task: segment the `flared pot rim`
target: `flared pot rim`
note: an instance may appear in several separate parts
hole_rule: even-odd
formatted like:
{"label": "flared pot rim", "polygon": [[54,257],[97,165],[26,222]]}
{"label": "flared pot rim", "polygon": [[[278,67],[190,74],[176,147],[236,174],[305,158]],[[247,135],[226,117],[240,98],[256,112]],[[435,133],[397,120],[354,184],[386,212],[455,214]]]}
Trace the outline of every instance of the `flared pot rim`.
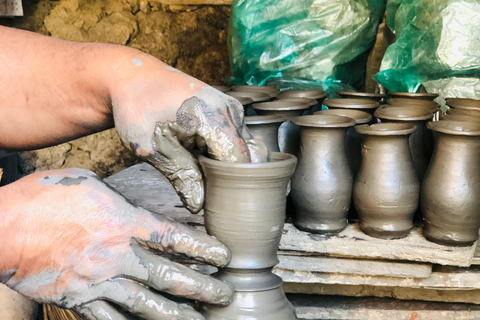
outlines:
{"label": "flared pot rim", "polygon": [[480,122],[480,117],[464,114],[441,114],[440,116],[440,120],[447,120],[463,122]]}
{"label": "flared pot rim", "polygon": [[471,136],[480,136],[480,122],[454,121],[456,120],[442,120],[438,121],[430,122],[427,124],[427,128],[433,131],[439,132],[452,135]]}
{"label": "flared pot rim", "polygon": [[[263,162],[257,163],[236,163],[224,161],[215,160],[202,155],[200,155],[198,159],[201,165],[204,166],[204,165],[212,168],[227,169],[233,170],[238,169],[246,169],[257,170],[260,172],[265,169],[274,169],[285,168],[291,165],[296,165],[297,159],[294,155],[286,153],[276,152],[270,152],[269,158],[274,161]],[[284,173],[287,175],[289,173]]]}
{"label": "flared pot rim", "polygon": [[335,108],[358,109],[362,110],[363,109],[374,109],[378,107],[379,107],[379,102],[371,100],[365,99],[354,99],[346,98],[344,99],[326,99],[323,103],[325,106]]}
{"label": "flared pot rim", "polygon": [[356,125],[355,120],[349,117],[336,115],[306,115],[304,116],[299,116],[292,119],[291,118],[291,122],[301,127],[320,128],[346,128],[351,127]]}
{"label": "flared pot rim", "polygon": [[279,99],[290,98],[306,98],[317,99],[322,99],[326,98],[328,95],[327,91],[321,90],[296,90],[286,89],[288,90],[283,90],[278,97]]}
{"label": "flared pot rim", "polygon": [[390,105],[412,106],[419,107],[437,107],[435,108],[441,107],[439,106],[441,105],[434,101],[428,100],[419,100],[403,98],[392,98],[387,100],[387,104]]}
{"label": "flared pot rim", "polygon": [[336,91],[336,94],[343,96],[342,95],[354,97],[363,97],[368,98],[366,97],[374,98],[380,100],[386,97],[385,96],[384,94],[376,93],[358,92],[354,91]]}
{"label": "flared pot rim", "polygon": [[258,103],[270,100],[271,96],[268,94],[264,92],[248,91],[232,91],[225,93],[228,95],[238,100],[238,97],[243,98],[247,98],[251,99],[253,103]]}
{"label": "flared pot rim", "polygon": [[283,116],[277,115],[257,115],[253,116],[248,116],[244,117],[245,124],[248,126],[249,125],[258,125],[265,124],[282,123],[288,120],[287,119],[287,118]]}
{"label": "flared pot rim", "polygon": [[398,136],[407,135],[411,134],[417,130],[417,128],[414,124],[408,123],[396,123],[390,122],[392,123],[379,123],[368,125],[369,124],[360,125],[353,128],[358,133],[363,135],[378,136]]}
{"label": "flared pot rim", "polygon": [[275,98],[280,94],[280,90],[275,86],[271,86],[265,85],[267,86],[255,85],[240,85],[236,86],[233,86],[231,90],[235,92],[240,91],[245,91],[262,92],[267,93],[270,97]]}
{"label": "flared pot rim", "polygon": [[404,121],[424,121],[432,119],[432,113],[428,109],[396,106],[382,106],[375,111],[374,115],[378,118],[387,120]]}
{"label": "flared pot rim", "polygon": [[475,110],[476,110],[480,111],[480,100],[478,100],[467,98],[446,98],[445,101],[446,101],[446,105],[452,108]]}
{"label": "flared pot rim", "polygon": [[224,85],[213,85],[212,87],[217,90],[223,93],[229,92],[231,91],[231,87]]}
{"label": "flared pot rim", "polygon": [[329,109],[327,110],[321,110],[314,113],[313,115],[336,115],[351,118],[355,120],[356,124],[363,124],[368,123],[372,120],[373,116],[368,113],[364,111],[352,109]]}
{"label": "flared pot rim", "polygon": [[289,101],[283,100],[278,100],[253,104],[252,107],[254,110],[269,111],[285,111],[302,110],[307,109],[310,107],[308,103],[304,102],[304,103]]}
{"label": "flared pot rim", "polygon": [[290,101],[300,103],[308,103],[310,107],[318,104],[317,100],[313,98],[301,97],[283,97],[279,96],[278,98],[277,96],[277,102],[278,100],[285,101]]}
{"label": "flared pot rim", "polygon": [[388,95],[392,97],[396,96],[398,97],[402,97],[410,99],[417,99],[422,100],[420,99],[430,100],[432,101],[440,95],[436,93],[416,93],[406,92],[402,92],[390,91],[392,92],[388,92]]}

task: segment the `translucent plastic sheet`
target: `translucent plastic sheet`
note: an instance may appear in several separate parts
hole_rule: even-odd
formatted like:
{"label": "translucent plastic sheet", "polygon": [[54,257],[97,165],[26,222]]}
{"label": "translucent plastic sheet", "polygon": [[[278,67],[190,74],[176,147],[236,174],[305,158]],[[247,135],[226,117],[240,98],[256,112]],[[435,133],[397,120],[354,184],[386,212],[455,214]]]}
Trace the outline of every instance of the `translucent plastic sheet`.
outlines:
{"label": "translucent plastic sheet", "polygon": [[331,85],[350,85],[358,89],[363,85],[365,77],[365,66],[368,50],[374,43],[378,26],[385,9],[385,0],[233,0],[228,40],[232,70],[235,75],[233,82],[239,84],[260,84],[271,83],[274,78],[278,83],[297,88],[317,84],[323,87]]}
{"label": "translucent plastic sheet", "polygon": [[395,34],[397,39],[387,50],[382,62],[381,69],[374,78],[389,90],[415,92],[422,84],[428,92],[438,92],[442,97],[449,96],[476,98],[480,98],[479,84],[480,68],[480,0],[392,0],[387,6],[387,24]]}

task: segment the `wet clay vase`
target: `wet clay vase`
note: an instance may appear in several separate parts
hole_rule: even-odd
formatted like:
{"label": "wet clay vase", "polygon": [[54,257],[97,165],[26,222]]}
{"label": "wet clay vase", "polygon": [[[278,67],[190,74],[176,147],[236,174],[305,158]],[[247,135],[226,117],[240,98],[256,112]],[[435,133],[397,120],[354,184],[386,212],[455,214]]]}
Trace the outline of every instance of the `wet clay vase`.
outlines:
{"label": "wet clay vase", "polygon": [[[354,131],[354,127],[351,127],[347,130],[345,142],[347,156],[352,172],[354,178],[360,166],[361,160],[361,143],[362,139],[360,135]],[[335,115],[348,117],[354,119],[357,125],[366,124],[370,123],[372,120],[372,116],[368,113],[361,111],[357,110],[345,109],[331,109],[327,110],[323,110],[313,113],[316,115]]]}
{"label": "wet clay vase", "polygon": [[373,115],[374,111],[379,107],[379,103],[375,101],[364,99],[327,99],[322,103],[330,109],[349,109],[363,111]]}
{"label": "wet clay vase", "polygon": [[350,118],[332,115],[308,115],[292,119],[293,123],[300,127],[301,135],[301,150],[296,170],[292,178],[292,185],[291,196],[296,212],[294,223],[299,229],[313,233],[326,234],[333,234],[342,231],[347,225],[347,214],[351,203],[353,178],[345,151],[345,137],[348,128],[355,126],[355,121]]}
{"label": "wet clay vase", "polygon": [[424,221],[423,233],[426,238],[437,243],[449,245],[470,245],[478,239],[478,233],[480,224],[480,163],[478,159],[480,152],[480,123],[443,120],[429,123],[428,127],[435,133],[435,145],[434,154],[422,185],[420,202]]}
{"label": "wet clay vase", "polygon": [[278,115],[286,117],[288,119],[280,126],[278,139],[279,141],[279,147],[281,152],[288,153],[295,155],[298,155],[300,146],[300,133],[298,127],[291,123],[290,119],[294,117],[303,115],[309,107],[309,103],[303,102],[305,103],[289,101],[278,100],[274,101],[255,104],[252,107],[258,115]]}
{"label": "wet clay vase", "polygon": [[392,98],[402,98],[406,99],[423,100],[428,100],[432,101],[439,96],[438,94],[434,93],[419,93],[399,92],[388,92],[389,97]]}
{"label": "wet clay vase", "polygon": [[374,93],[356,92],[350,91],[337,91],[336,93],[342,98],[364,99],[375,101],[380,103],[385,97],[385,95],[384,94]]}
{"label": "wet clay vase", "polygon": [[287,186],[296,166],[296,157],[289,154],[272,152],[269,163],[232,163],[214,160],[200,156],[199,161],[205,175],[205,199],[204,214],[207,233],[214,236],[228,247],[231,253],[231,262],[213,276],[233,285],[235,291],[232,304],[225,306],[203,304],[200,309],[206,319],[217,320],[231,319],[236,320],[250,319],[267,320],[289,320],[296,319],[295,310],[285,296],[281,287],[282,279],[272,273],[272,267],[278,263],[277,251],[283,231],[286,202]]}
{"label": "wet clay vase", "polygon": [[415,125],[417,129],[415,132],[410,135],[409,142],[412,157],[419,181],[422,181],[427,169],[430,160],[430,156],[427,149],[425,140],[426,138],[425,132],[427,123],[432,119],[432,115],[430,111],[419,108],[399,107],[381,107],[376,110],[375,115],[382,123],[394,122],[395,123],[409,123]]}
{"label": "wet clay vase", "polygon": [[277,87],[273,86],[267,86],[247,85],[241,85],[232,87],[233,92],[234,91],[249,92],[261,92],[269,94],[272,99],[276,98],[280,93],[279,89]]}
{"label": "wet clay vase", "polygon": [[279,152],[278,135],[279,128],[282,123],[286,121],[286,117],[275,115],[264,115],[262,116],[248,116],[244,118],[245,123],[254,138],[262,140],[266,145],[270,152]]}
{"label": "wet clay vase", "polygon": [[245,91],[246,92],[240,91],[232,91],[225,93],[228,95],[233,97],[241,102],[244,108],[244,116],[252,116],[257,114],[252,108],[252,103],[258,103],[272,100],[271,96],[267,93],[263,92]]}
{"label": "wet clay vase", "polygon": [[283,90],[277,99],[300,98],[307,98],[316,100],[317,103],[314,105],[312,107],[309,114],[311,114],[322,109],[322,104],[324,100],[328,97],[328,93],[322,90]]}
{"label": "wet clay vase", "polygon": [[361,230],[372,237],[388,239],[395,239],[407,236],[413,226],[412,220],[418,206],[419,200],[420,184],[414,166],[409,146],[408,137],[417,129],[414,125],[407,123],[380,123],[376,124],[355,126],[355,131],[362,135],[362,161],[360,169],[355,179],[353,193],[353,202],[358,213]]}

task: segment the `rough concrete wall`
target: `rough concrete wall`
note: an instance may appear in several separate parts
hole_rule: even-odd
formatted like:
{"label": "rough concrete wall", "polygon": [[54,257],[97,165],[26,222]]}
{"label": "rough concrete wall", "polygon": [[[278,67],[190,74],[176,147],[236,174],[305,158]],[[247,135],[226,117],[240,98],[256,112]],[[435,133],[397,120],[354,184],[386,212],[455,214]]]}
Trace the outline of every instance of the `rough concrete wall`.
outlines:
{"label": "rough concrete wall", "polygon": [[[0,23],[72,41],[103,42],[130,46],[151,54],[171,65],[210,84],[221,84],[224,79],[230,75],[230,70],[226,43],[228,22],[230,10],[229,6],[168,6],[144,0],[66,0],[54,1],[44,0],[40,1],[24,0],[25,17],[8,20],[0,18]],[[131,165],[136,161],[133,156],[122,144],[115,130],[113,129],[50,148],[21,153],[23,173],[27,173],[37,170],[77,167],[88,168],[103,177],[114,173]]]}

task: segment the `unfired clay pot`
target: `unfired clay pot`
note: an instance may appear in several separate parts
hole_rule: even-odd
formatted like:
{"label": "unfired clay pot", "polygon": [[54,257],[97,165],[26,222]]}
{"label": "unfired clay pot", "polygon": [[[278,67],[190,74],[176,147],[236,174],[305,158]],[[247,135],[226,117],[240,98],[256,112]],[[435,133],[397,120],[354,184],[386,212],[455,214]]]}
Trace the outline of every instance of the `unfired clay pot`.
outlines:
{"label": "unfired clay pot", "polygon": [[386,123],[390,122],[399,123],[409,123],[415,125],[417,129],[414,133],[410,135],[409,142],[411,152],[414,164],[419,180],[422,181],[428,166],[430,160],[430,156],[426,147],[425,137],[426,123],[432,119],[432,115],[430,111],[419,108],[403,107],[381,107],[376,110],[375,115],[382,122]]}
{"label": "unfired clay pot", "polygon": [[292,119],[293,123],[300,127],[301,133],[301,151],[298,164],[293,177],[291,194],[296,214],[294,223],[299,229],[315,233],[331,234],[342,231],[347,225],[347,214],[351,201],[353,179],[345,151],[345,136],[348,128],[355,126],[355,121],[350,118],[332,115],[309,115]]}
{"label": "unfired clay pot", "polygon": [[406,123],[380,123],[376,124],[355,126],[355,131],[363,136],[362,149],[362,163],[354,183],[353,200],[360,219],[360,228],[367,234],[373,237],[390,239],[401,238],[407,235],[413,226],[412,221],[415,212],[418,206],[420,184],[414,166],[407,138],[417,129],[414,125]]}
{"label": "unfired clay pot", "polygon": [[464,108],[451,108],[447,110],[446,113],[450,115],[464,115],[476,117],[480,117],[480,110]]}
{"label": "unfired clay pot", "polygon": [[387,103],[393,106],[409,107],[416,108],[420,108],[428,110],[433,113],[431,114],[438,112],[439,110],[440,105],[437,103],[433,101],[425,100],[417,100],[402,98],[393,98],[395,99],[391,99],[387,100]]}
{"label": "unfired clay pot", "polygon": [[271,98],[276,98],[280,93],[279,89],[277,87],[273,86],[266,86],[246,85],[238,85],[240,86],[236,86],[232,87],[232,90],[235,91],[247,92],[250,91],[257,92],[261,92],[269,94]]}
{"label": "unfired clay pot", "polygon": [[358,110],[362,111],[367,112],[373,115],[375,109],[379,107],[379,103],[375,101],[364,99],[327,99],[322,103],[330,109],[349,109]]}
{"label": "unfired clay pot", "polygon": [[424,234],[426,238],[434,242],[450,245],[469,245],[478,239],[478,232],[480,225],[480,163],[478,159],[480,152],[480,123],[470,122],[461,122],[443,120],[427,124],[435,135],[435,148],[433,157],[422,185],[421,196],[421,209],[424,219]]}
{"label": "unfired clay pot", "polygon": [[262,140],[266,145],[270,152],[279,152],[278,135],[279,128],[282,123],[286,121],[286,117],[275,115],[265,115],[261,116],[253,116],[245,117],[245,122],[249,130],[254,138]]}
{"label": "unfired clay pot", "polygon": [[[345,143],[346,147],[346,152],[347,156],[353,176],[354,178],[358,171],[361,161],[361,143],[362,139],[360,135],[354,131],[354,127],[351,127],[347,130]],[[331,109],[327,110],[323,110],[313,113],[316,115],[335,115],[348,117],[354,119],[357,125],[363,124],[367,124],[371,122],[373,117],[368,113],[361,111],[357,110],[345,109]]]}
{"label": "unfired clay pot", "polygon": [[258,103],[268,101],[272,99],[270,95],[264,92],[246,91],[245,92],[241,91],[231,91],[226,94],[235,98],[241,102],[244,108],[244,114],[247,116],[252,116],[257,114],[252,108],[252,103]]}
{"label": "unfired clay pot", "polygon": [[446,98],[446,105],[452,108],[475,109],[480,111],[480,100],[471,99],[463,98]]}
{"label": "unfired clay pot", "polygon": [[322,90],[285,90],[281,92],[281,94],[276,98],[280,99],[295,98],[306,98],[315,99],[317,103],[314,105],[312,107],[310,114],[316,111],[321,110],[323,101],[324,101],[327,96],[328,98],[328,93]]}
{"label": "unfired clay pot", "polygon": [[213,320],[227,319],[238,320],[248,319],[271,320],[289,320],[296,319],[294,308],[287,300],[281,287],[282,280],[271,272],[273,266],[278,263],[277,252],[284,225],[287,187],[296,165],[296,157],[289,154],[272,152],[269,163],[232,163],[214,160],[200,156],[199,161],[205,175],[205,205],[204,210],[206,230],[229,248],[232,257],[230,263],[215,275],[219,279],[231,283],[235,290],[232,304],[225,306],[203,304],[201,308],[205,318]]}
{"label": "unfired clay pot", "polygon": [[407,99],[424,100],[428,100],[432,101],[439,96],[438,94],[434,93],[418,93],[398,92],[388,92],[388,95],[392,98],[403,98]]}
{"label": "unfired clay pot", "polygon": [[385,96],[384,94],[374,93],[356,92],[350,91],[337,91],[336,93],[342,98],[364,99],[380,102],[386,97]]}
{"label": "unfired clay pot", "polygon": [[297,116],[303,115],[309,107],[308,103],[295,102],[291,101],[276,100],[276,101],[267,102],[255,104],[252,107],[258,115],[278,115],[286,117],[287,121],[280,126],[279,133],[279,146],[281,152],[289,153],[294,155],[298,155],[300,146],[299,142],[300,138],[299,128],[290,122],[290,119]]}
{"label": "unfired clay pot", "polygon": [[450,120],[464,122],[480,122],[480,117],[462,114],[444,114],[440,116],[440,120]]}
{"label": "unfired clay pot", "polygon": [[211,86],[214,88],[217,90],[218,90],[224,93],[231,91],[231,88],[227,86],[220,85]]}

